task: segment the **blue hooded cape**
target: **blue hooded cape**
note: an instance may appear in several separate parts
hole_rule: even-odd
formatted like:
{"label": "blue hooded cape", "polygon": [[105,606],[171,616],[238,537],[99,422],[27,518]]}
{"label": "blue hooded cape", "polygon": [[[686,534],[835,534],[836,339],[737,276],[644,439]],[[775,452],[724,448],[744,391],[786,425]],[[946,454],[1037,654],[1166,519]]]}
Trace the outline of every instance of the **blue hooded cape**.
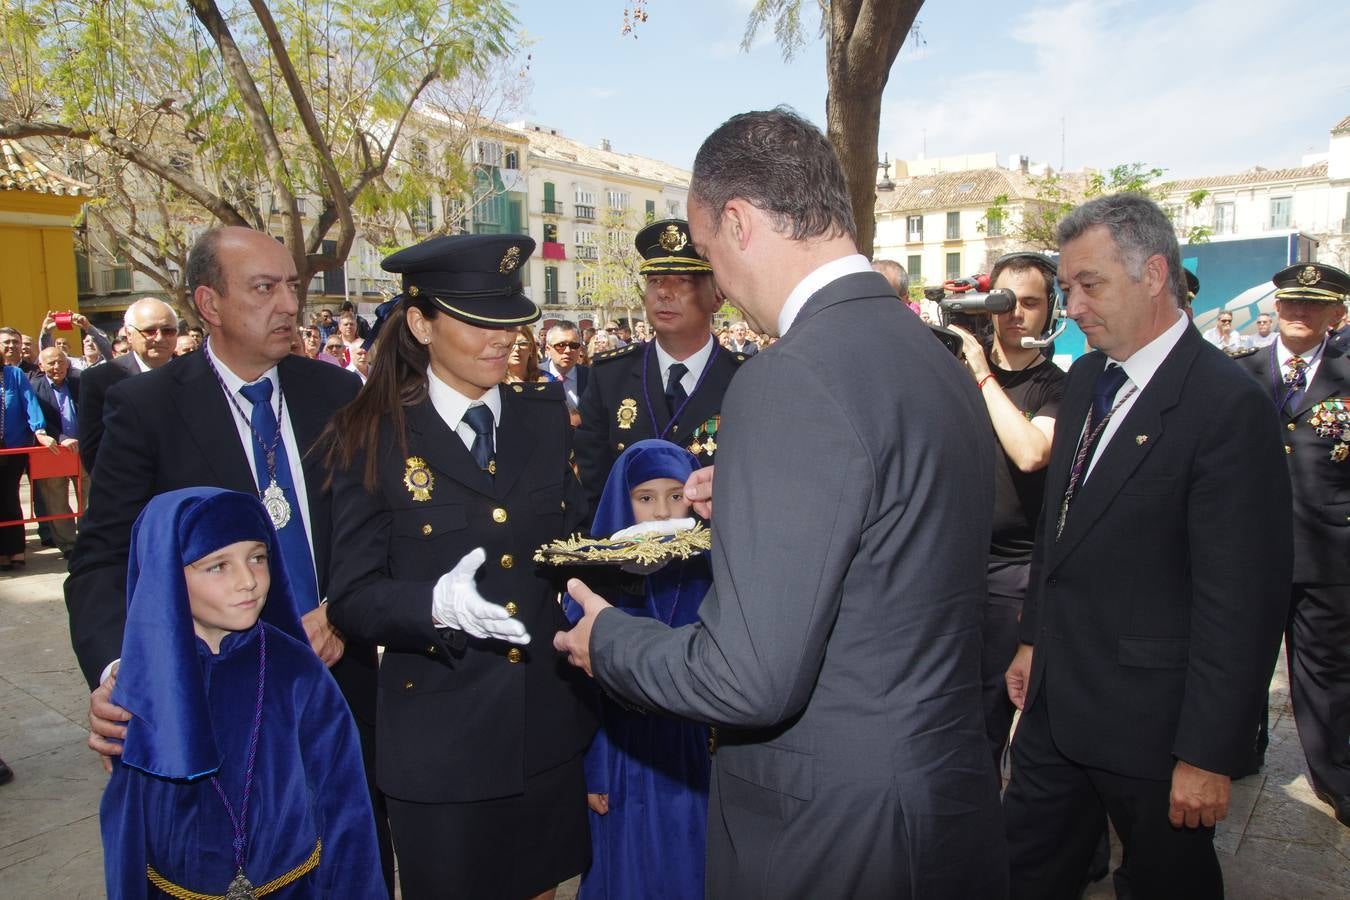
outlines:
{"label": "blue hooded cape", "polygon": [[[319,865],[269,897],[386,897],[357,732],[343,696],[304,635],[274,531],[257,497],[213,488],[189,488],[156,496],[144,509],[133,527],[128,572],[128,606],[121,661],[111,699],[132,714],[123,748],[99,808],[109,898],[163,896],[147,879],[147,865],[173,884],[194,892],[223,895],[235,874],[234,825],[213,783],[214,779],[239,815],[260,674],[264,674],[264,697],[245,832],[244,874],[258,887],[303,864],[320,844]],[[183,567],[223,547],[246,539],[260,541],[268,548],[271,585],[258,622],[250,629],[225,635],[217,655],[194,633]],[[266,662],[260,663],[260,642],[265,634]]]}
{"label": "blue hooded cape", "polygon": [[[590,812],[593,853],[591,868],[583,875],[579,899],[640,897],[703,898],[708,785],[710,768],[706,725],[625,710],[597,692],[601,727],[585,757],[587,792],[609,794],[609,812],[603,816]],[[602,493],[591,528],[593,537],[604,537],[635,523],[629,492],[638,485],[657,478],[672,478],[684,483],[700,463],[683,447],[662,440],[648,439],[629,446],[616,460]],[[642,597],[618,594],[605,598],[628,614],[657,619],[675,628],[697,621],[699,605],[712,582],[707,553],[685,560],[677,560],[647,576]],[[582,612],[570,597],[564,598],[565,611],[574,623]]]}

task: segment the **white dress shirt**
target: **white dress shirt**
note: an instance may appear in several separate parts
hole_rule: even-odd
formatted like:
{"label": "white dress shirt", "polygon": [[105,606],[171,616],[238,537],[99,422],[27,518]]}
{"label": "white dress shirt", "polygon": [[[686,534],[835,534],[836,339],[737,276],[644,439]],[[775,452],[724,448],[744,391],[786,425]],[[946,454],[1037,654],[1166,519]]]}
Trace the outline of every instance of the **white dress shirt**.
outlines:
{"label": "white dress shirt", "polygon": [[[1324,338],[1322,342],[1306,352],[1298,355],[1307,363],[1306,376],[1306,385],[1311,385],[1319,366],[1328,339]],[[1285,367],[1290,359],[1295,355],[1280,340],[1276,349],[1276,360],[1278,367],[1278,376],[1283,379],[1287,371]]]}
{"label": "white dress shirt", "polygon": [[785,336],[801,309],[814,294],[834,281],[847,275],[872,271],[870,262],[862,254],[852,254],[825,263],[806,275],[789,294],[778,317],[778,331],[779,337]]}
{"label": "white dress shirt", "polygon": [[655,343],[655,351],[659,367],[660,381],[663,387],[668,383],[669,370],[672,365],[678,362],[686,366],[687,370],[680,381],[687,395],[692,395],[712,354],[714,339],[710,334],[707,342],[702,348],[683,360],[677,360],[663,349],[659,339]]}
{"label": "white dress shirt", "polygon": [[478,404],[487,406],[492,414],[494,448],[496,443],[496,431],[500,424],[501,414],[501,402],[499,390],[494,386],[477,399],[467,397],[437,377],[428,365],[428,395],[434,408],[445,424],[453,430],[463,443],[466,449],[470,450],[477,434],[462,418],[470,406]]}
{"label": "white dress shirt", "polygon": [[1115,411],[1103,432],[1083,477],[1084,484],[1112,438],[1169,353],[1173,350],[1190,324],[1189,318],[1178,311],[1176,322],[1151,342],[1138,350],[1126,360],[1119,363],[1124,370],[1127,377],[1112,399],[1112,403],[1133,385],[1137,390]]}

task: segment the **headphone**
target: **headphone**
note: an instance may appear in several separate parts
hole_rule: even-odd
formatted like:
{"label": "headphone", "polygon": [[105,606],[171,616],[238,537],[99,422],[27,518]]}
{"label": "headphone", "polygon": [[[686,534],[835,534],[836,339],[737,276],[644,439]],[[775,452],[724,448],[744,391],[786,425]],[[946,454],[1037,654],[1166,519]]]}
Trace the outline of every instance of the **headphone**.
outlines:
{"label": "headphone", "polygon": [[1057,279],[1057,265],[1048,255],[1033,251],[1016,251],[997,257],[991,269],[991,282],[994,273],[1014,261],[1023,260],[1031,264],[1045,275],[1049,291],[1049,310],[1043,330],[1039,338],[1022,337],[1021,343],[1024,348],[1047,348],[1067,327],[1064,296]]}

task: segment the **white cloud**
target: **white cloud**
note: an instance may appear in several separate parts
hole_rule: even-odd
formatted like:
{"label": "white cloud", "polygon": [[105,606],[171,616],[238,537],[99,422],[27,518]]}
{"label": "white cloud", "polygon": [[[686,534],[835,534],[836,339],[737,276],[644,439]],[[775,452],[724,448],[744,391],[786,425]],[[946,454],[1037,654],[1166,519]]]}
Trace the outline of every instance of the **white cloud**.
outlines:
{"label": "white cloud", "polygon": [[976,58],[927,49],[925,64],[895,71],[883,108],[881,147],[893,155],[918,156],[925,131],[929,156],[995,150],[1003,160],[1019,152],[1059,166],[1061,119],[1065,130],[1065,161],[1070,168],[1140,161],[1164,167],[1173,175],[1217,174],[1257,165],[1296,165],[1308,147],[1325,152],[1329,128],[1350,111],[1349,75],[1341,56],[1315,47],[1301,49],[1297,35],[1343,35],[1350,26],[1347,9],[1314,3],[1260,4],[1203,0],[1140,16],[1140,4],[1116,0],[1075,0],[1064,6],[1037,6],[1011,21],[1003,47]]}

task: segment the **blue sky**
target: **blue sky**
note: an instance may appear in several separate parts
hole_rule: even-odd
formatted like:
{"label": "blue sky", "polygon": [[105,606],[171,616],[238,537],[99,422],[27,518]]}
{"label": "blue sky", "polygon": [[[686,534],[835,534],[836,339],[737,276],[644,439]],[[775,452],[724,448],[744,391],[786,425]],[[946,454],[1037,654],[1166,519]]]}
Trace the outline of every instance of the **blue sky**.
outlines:
{"label": "blue sky", "polygon": [[[907,44],[893,69],[883,104],[880,149],[897,158],[994,151],[1003,162],[1016,153],[1072,169],[1139,161],[1163,167],[1171,178],[1237,172],[1255,165],[1276,168],[1298,165],[1305,153],[1326,153],[1330,127],[1350,113],[1350,59],[1339,43],[1350,33],[1350,4],[1305,0],[1263,4],[1244,0],[1080,0],[1056,3],[929,0],[918,20],[923,44]],[[633,37],[620,36],[624,0],[518,1],[517,14],[532,43],[532,90],[522,116],[594,146],[607,137],[614,148],[689,167],[703,137],[735,112],[787,103],[823,126],[826,90],[822,41],[813,42],[789,65],[766,32],[748,54],[739,49],[750,0],[649,0],[649,19]]]}

